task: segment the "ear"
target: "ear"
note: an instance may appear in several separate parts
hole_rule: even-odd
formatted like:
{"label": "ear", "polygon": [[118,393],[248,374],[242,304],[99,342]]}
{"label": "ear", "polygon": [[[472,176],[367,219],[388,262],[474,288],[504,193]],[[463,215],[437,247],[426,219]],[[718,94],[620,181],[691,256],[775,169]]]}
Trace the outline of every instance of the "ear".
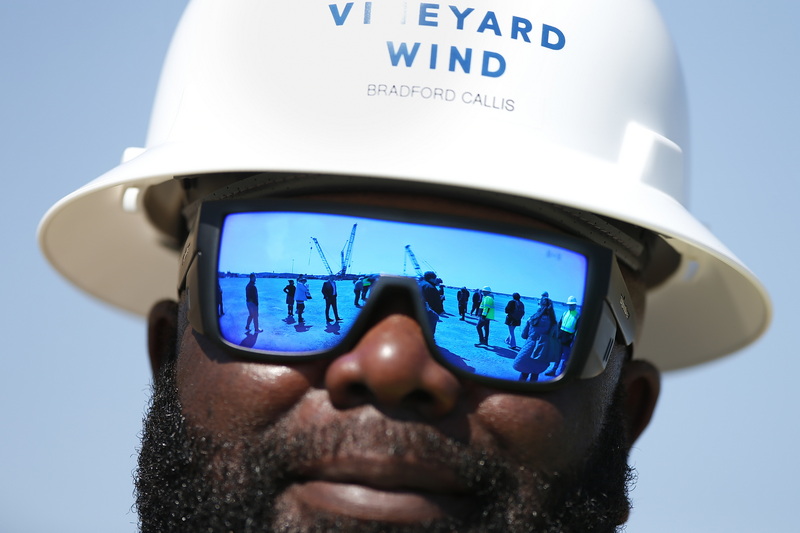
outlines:
{"label": "ear", "polygon": [[151,368],[154,379],[158,378],[162,364],[175,358],[178,322],[178,303],[171,300],[164,300],[157,303],[151,308],[148,318],[148,348]]}
{"label": "ear", "polygon": [[629,443],[631,447],[647,427],[654,412],[660,391],[660,373],[657,368],[647,361],[637,360],[626,361],[621,377],[621,380],[627,392],[625,402],[625,409]]}

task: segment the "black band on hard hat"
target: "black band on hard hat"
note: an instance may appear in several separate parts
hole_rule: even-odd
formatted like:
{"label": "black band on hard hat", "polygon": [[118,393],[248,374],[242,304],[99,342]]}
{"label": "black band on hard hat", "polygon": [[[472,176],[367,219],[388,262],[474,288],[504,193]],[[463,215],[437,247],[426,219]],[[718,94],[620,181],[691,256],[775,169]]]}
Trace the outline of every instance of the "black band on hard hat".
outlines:
{"label": "black band on hard hat", "polygon": [[[408,192],[410,186],[418,192],[492,206],[534,217],[576,236],[582,237],[612,250],[621,262],[639,275],[648,287],[654,287],[668,278],[677,269],[681,257],[664,239],[653,232],[634,225],[570,207],[503,193],[444,185],[382,178],[311,174],[260,172],[256,173],[226,173],[183,176],[150,189],[162,188],[154,197],[164,196],[171,200],[146,201],[150,218],[156,227],[172,235],[179,248],[189,229],[184,221],[192,221],[202,201],[267,197],[289,197],[311,193],[316,194],[371,191],[376,192]],[[172,211],[171,216],[164,216],[166,202]],[[174,207],[179,201],[182,207],[179,214]]]}

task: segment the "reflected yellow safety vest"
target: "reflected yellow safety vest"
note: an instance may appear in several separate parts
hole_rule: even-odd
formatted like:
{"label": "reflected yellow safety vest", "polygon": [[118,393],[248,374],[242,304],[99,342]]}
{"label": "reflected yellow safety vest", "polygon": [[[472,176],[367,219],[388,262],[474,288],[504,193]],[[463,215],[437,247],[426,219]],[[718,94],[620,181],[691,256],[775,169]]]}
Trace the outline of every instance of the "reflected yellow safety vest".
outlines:
{"label": "reflected yellow safety vest", "polygon": [[495,312],[494,307],[494,299],[490,296],[486,295],[483,299],[481,305],[482,312],[482,316],[493,321]]}
{"label": "reflected yellow safety vest", "polygon": [[568,310],[563,313],[561,320],[561,330],[565,331],[569,333],[575,333],[579,316],[580,316],[577,310]]}

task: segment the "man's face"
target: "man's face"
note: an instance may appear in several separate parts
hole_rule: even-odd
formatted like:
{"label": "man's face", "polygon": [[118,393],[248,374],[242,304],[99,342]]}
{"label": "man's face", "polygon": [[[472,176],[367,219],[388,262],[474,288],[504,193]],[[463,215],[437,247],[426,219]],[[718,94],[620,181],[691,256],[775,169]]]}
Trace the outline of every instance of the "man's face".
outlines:
{"label": "man's face", "polygon": [[[648,421],[657,393],[657,373],[648,364],[624,363],[624,349],[616,348],[606,371],[594,379],[572,381],[554,392],[523,394],[494,389],[453,375],[433,359],[407,301],[382,301],[371,327],[351,351],[331,360],[284,365],[240,361],[178,320],[175,358],[162,340],[169,337],[157,312],[151,319],[151,356],[161,371],[145,431],[137,482],[139,514],[144,530],[231,531],[612,531],[627,518],[627,450]],[[423,208],[541,226],[538,222],[500,211],[453,203],[378,196],[350,200]],[[630,286],[635,299],[641,297],[637,283]]]}

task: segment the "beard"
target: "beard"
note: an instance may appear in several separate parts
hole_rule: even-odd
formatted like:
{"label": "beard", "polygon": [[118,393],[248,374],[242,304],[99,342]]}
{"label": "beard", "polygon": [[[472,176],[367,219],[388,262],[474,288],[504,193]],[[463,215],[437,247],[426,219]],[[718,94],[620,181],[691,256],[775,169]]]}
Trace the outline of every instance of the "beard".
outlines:
{"label": "beard", "polygon": [[[537,473],[510,463],[498,454],[444,437],[425,424],[390,420],[364,428],[354,428],[354,424],[333,424],[309,430],[291,429],[286,415],[253,440],[221,441],[188,424],[182,413],[172,365],[167,365],[156,383],[145,423],[135,482],[140,528],[144,532],[234,532],[238,533],[352,531],[365,533],[452,532],[540,532],[559,533],[614,532],[627,518],[630,507],[628,488],[635,476],[627,463],[628,454],[622,408],[623,390],[618,388],[600,433],[581,463],[557,472]],[[290,508],[279,496],[293,483],[302,482],[301,466],[342,449],[399,456],[409,454],[452,470],[475,495],[469,517],[450,517],[416,524],[396,524],[331,515],[318,510]]]}

